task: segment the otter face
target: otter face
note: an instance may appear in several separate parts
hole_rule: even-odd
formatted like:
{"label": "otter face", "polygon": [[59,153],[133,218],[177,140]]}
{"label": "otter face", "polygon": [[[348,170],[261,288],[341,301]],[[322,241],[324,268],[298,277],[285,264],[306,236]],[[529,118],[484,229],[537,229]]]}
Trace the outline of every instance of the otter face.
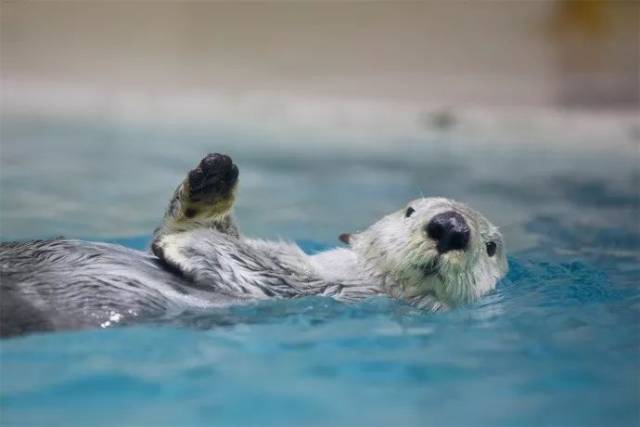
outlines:
{"label": "otter face", "polygon": [[504,277],[508,269],[502,234],[484,216],[464,205],[445,198],[425,198],[412,201],[403,209],[385,217],[363,232],[353,235],[350,239],[352,249],[358,253],[370,272],[385,277],[385,290],[394,297],[405,299],[420,307],[435,310],[475,301],[495,288],[497,281]]}

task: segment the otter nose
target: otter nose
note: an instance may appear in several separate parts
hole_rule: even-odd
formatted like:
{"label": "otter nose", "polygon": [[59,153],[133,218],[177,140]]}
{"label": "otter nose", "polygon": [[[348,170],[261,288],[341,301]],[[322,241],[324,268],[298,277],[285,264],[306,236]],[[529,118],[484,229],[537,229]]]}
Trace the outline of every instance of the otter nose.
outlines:
{"label": "otter nose", "polygon": [[447,211],[434,216],[427,225],[426,230],[429,237],[438,243],[436,247],[439,253],[445,253],[452,250],[464,250],[468,245],[470,237],[470,229],[463,216],[456,212],[452,211]]}

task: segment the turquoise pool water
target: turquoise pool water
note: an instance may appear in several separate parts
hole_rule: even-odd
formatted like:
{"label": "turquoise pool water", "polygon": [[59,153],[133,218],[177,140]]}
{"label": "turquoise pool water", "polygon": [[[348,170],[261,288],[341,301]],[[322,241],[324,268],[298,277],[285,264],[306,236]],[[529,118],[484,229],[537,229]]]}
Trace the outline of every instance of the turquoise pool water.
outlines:
{"label": "turquoise pool water", "polygon": [[241,168],[241,186],[236,215],[245,234],[295,239],[310,253],[336,244],[337,234],[363,227],[419,195],[442,195],[466,201],[503,227],[510,250],[510,273],[493,294],[474,305],[441,314],[421,313],[399,302],[380,298],[352,306],[321,298],[270,302],[215,311],[206,316],[184,316],[179,323],[28,336],[0,342],[0,425],[130,426],[334,426],[636,426],[640,421],[640,212],[637,144],[626,150],[578,149],[552,143],[562,135],[547,135],[544,142],[524,138],[507,145],[469,139],[433,138],[385,141],[364,151],[352,141],[295,145],[296,135],[269,135],[268,140],[248,132],[175,132],[69,123],[13,120],[2,128],[0,229],[4,240],[62,235],[119,242],[132,247],[143,248],[177,181],[206,151],[223,151],[232,155]]}

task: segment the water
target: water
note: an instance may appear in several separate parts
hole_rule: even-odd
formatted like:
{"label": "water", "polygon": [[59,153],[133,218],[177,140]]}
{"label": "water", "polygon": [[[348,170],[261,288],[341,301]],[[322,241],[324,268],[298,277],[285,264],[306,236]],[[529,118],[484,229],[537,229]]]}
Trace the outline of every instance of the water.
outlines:
{"label": "water", "polygon": [[250,236],[295,238],[310,253],[335,244],[338,234],[361,228],[419,195],[442,195],[466,201],[503,227],[510,253],[510,273],[495,292],[474,305],[439,314],[422,313],[402,303],[380,297],[352,306],[321,298],[268,302],[186,318],[181,325],[156,325],[26,336],[1,342],[0,425],[87,425],[276,426],[357,425],[636,426],[640,421],[640,244],[637,141],[611,149],[588,149],[566,144],[561,133],[522,135],[505,145],[490,139],[478,143],[473,135],[431,134],[371,144],[364,153],[357,141],[334,139],[331,144],[294,144],[299,135],[284,133],[261,136],[249,130],[185,132],[58,122],[13,120],[3,127],[1,232],[3,240],[62,235],[114,241],[143,249],[177,181],[207,151],[230,152],[242,169],[237,214],[241,229]]}

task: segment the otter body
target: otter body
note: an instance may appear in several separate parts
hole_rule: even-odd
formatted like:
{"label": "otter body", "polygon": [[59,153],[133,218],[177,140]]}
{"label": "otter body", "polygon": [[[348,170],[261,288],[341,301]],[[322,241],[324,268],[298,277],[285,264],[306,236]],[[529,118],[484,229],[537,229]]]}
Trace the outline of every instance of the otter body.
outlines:
{"label": "otter body", "polygon": [[125,322],[138,317],[155,317],[162,316],[178,304],[179,299],[170,296],[190,295],[180,277],[166,270],[155,256],[116,245],[75,240],[53,240],[0,244],[0,333],[4,336],[34,331],[106,326],[119,322]]}
{"label": "otter body", "polygon": [[474,301],[492,290],[508,269],[502,239],[496,227],[481,215],[462,204],[443,198],[416,199],[405,208],[385,217],[361,233],[340,236],[350,246],[308,256],[294,244],[241,238],[231,216],[239,170],[227,156],[214,154],[205,157],[176,190],[161,224],[154,233],[150,252],[137,251],[117,245],[64,239],[0,244],[0,335],[7,336],[37,331],[102,327],[147,320],[169,319],[185,311],[200,310],[270,298],[293,298],[311,295],[327,296],[342,300],[356,300],[375,295],[385,295],[404,300],[418,307],[433,311]]}
{"label": "otter body", "polygon": [[[104,327],[144,320],[148,321],[173,317],[187,310],[194,311],[268,298],[291,298],[309,295],[325,295],[343,299],[352,299],[375,294],[375,289],[362,284],[356,292],[356,282],[351,282],[352,293],[346,292],[343,285],[324,279],[314,267],[314,257],[306,255],[296,245],[276,243],[274,247],[259,241],[241,240],[214,230],[206,230],[199,248],[189,247],[190,269],[181,270],[152,254],[111,244],[62,239],[0,244],[0,335],[6,336],[35,331]],[[205,252],[207,257],[198,259]]]}

